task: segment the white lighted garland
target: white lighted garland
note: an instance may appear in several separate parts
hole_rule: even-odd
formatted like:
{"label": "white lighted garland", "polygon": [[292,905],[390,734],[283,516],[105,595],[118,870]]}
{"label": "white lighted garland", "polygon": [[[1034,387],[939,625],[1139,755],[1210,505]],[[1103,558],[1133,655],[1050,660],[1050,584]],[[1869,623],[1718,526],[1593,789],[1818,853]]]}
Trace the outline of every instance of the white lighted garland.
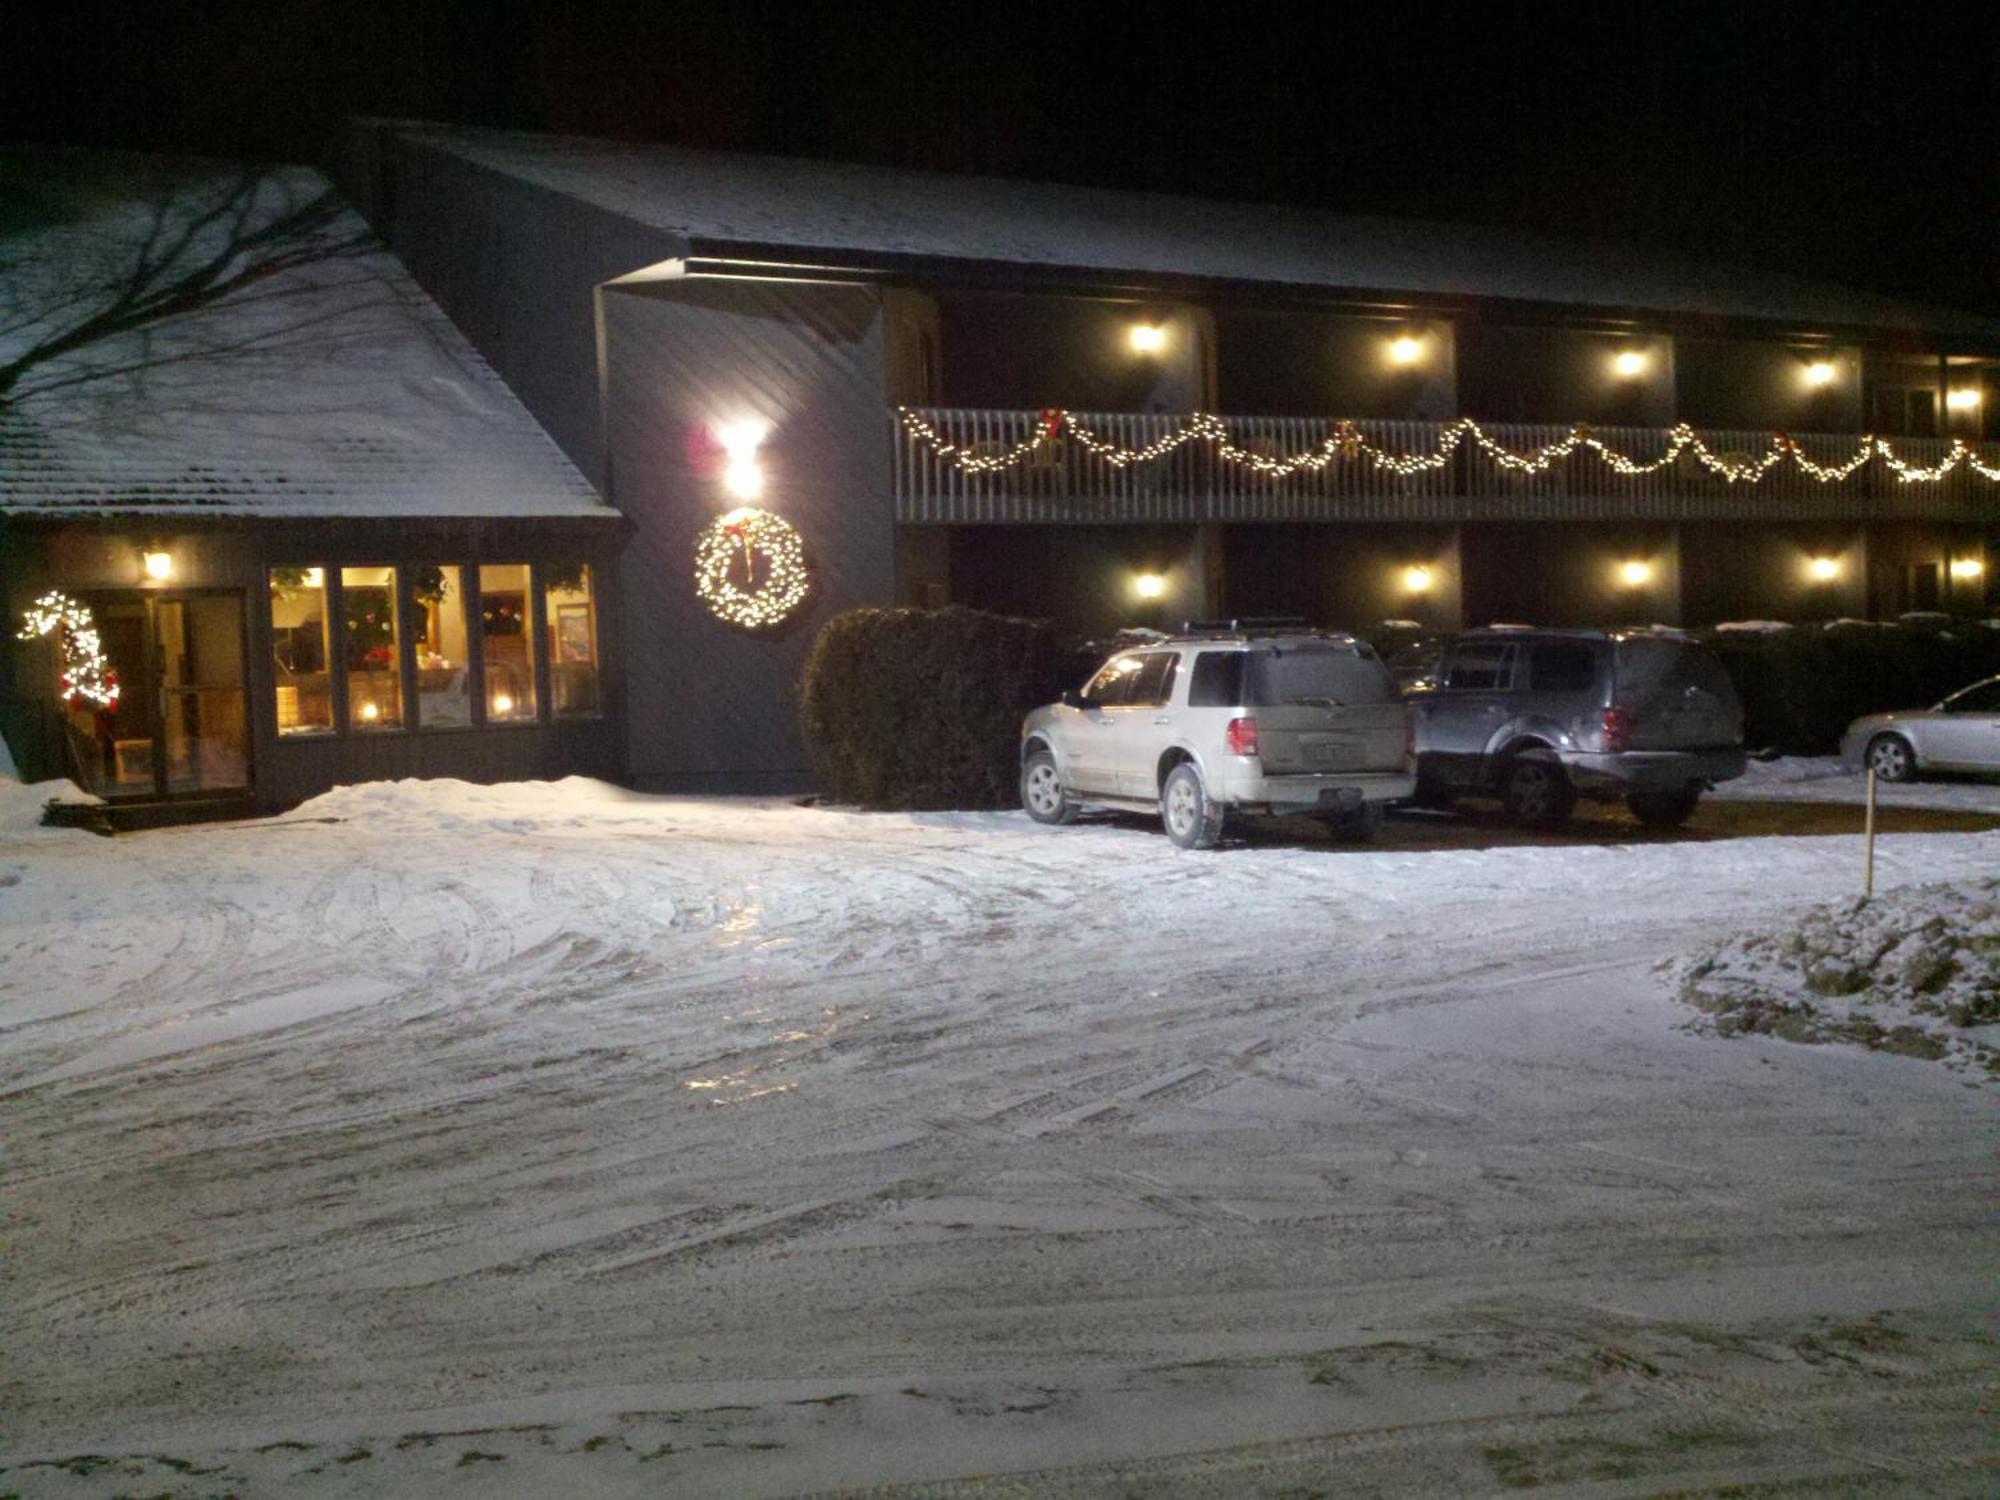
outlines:
{"label": "white lighted garland", "polygon": [[104,653],[92,613],[88,607],[56,590],[37,599],[24,613],[24,628],[17,634],[20,640],[36,640],[57,632],[62,655],[59,696],[66,705],[82,701],[105,711],[116,707],[120,689]]}
{"label": "white lighted garland", "polygon": [[[796,530],[779,516],[757,507],[741,507],[718,517],[702,530],[696,544],[695,581],[697,595],[713,614],[730,624],[749,629],[773,626],[785,620],[802,603],[811,587],[803,542]],[[746,588],[730,576],[740,563]]]}
{"label": "white lighted garland", "polygon": [[906,431],[969,475],[1013,468],[1065,434],[1097,459],[1118,468],[1149,462],[1197,439],[1211,443],[1220,458],[1278,480],[1303,470],[1320,471],[1342,457],[1405,477],[1444,468],[1461,444],[1470,441],[1501,470],[1525,474],[1541,474],[1580,448],[1589,448],[1618,475],[1641,475],[1664,469],[1687,451],[1709,472],[1730,484],[1759,482],[1771,469],[1788,460],[1821,484],[1843,481],[1878,454],[1900,483],[1937,483],[1962,464],[1989,481],[2000,481],[2000,467],[1986,465],[1961,439],[1934,465],[1915,464],[1898,457],[1887,440],[1863,436],[1850,459],[1824,464],[1814,461],[1789,434],[1774,433],[1767,451],[1754,458],[1737,459],[1714,452],[1688,424],[1669,429],[1667,450],[1656,458],[1640,461],[1609,447],[1586,424],[1573,425],[1563,439],[1524,451],[1514,451],[1487,435],[1475,420],[1465,416],[1443,426],[1430,453],[1392,452],[1372,443],[1348,420],[1335,421],[1331,435],[1313,448],[1278,458],[1237,447],[1223,418],[1207,413],[1193,413],[1184,424],[1143,447],[1133,448],[1103,439],[1065,409],[1042,409],[1033,435],[1000,452],[981,452],[971,445],[950,443],[919,413],[904,407],[899,413]]}

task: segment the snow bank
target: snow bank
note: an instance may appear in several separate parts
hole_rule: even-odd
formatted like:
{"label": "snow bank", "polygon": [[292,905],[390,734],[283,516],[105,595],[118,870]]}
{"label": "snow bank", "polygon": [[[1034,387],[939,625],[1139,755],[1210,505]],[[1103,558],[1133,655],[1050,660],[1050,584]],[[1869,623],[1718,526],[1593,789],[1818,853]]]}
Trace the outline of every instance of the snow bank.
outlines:
{"label": "snow bank", "polygon": [[[1866,775],[1835,757],[1780,757],[1769,761],[1752,759],[1742,777],[1720,784],[1710,795],[1722,800],[1850,804],[1858,807],[1866,802]],[[1878,781],[1877,802],[1883,807],[1917,807],[2000,815],[2000,779],[1930,780],[1895,784]]]}
{"label": "snow bank", "polygon": [[1704,1013],[1696,1028],[1724,1036],[1761,1032],[1796,1042],[1858,1042],[1866,1047],[1944,1061],[2000,1084],[2000,879],[1910,887],[1878,897],[1810,908],[1793,924],[1738,933],[1680,963],[1678,973],[1681,998]]}
{"label": "snow bank", "polygon": [[0,736],[0,837],[14,837],[42,832],[42,816],[49,802],[96,804],[102,800],[65,779],[54,779],[37,783],[24,783],[4,738]]}
{"label": "snow bank", "polygon": [[1793,626],[1788,622],[1764,620],[1746,620],[1720,623],[1713,628],[1719,632],[1762,634],[1775,634],[1791,630]]}

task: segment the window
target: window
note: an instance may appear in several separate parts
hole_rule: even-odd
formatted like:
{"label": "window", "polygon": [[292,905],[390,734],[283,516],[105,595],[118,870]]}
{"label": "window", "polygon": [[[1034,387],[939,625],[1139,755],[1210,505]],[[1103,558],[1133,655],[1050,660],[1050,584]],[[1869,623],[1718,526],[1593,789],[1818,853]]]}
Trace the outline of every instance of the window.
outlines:
{"label": "window", "polygon": [[1142,663],[1138,655],[1116,657],[1104,666],[1083,689],[1084,701],[1095,707],[1121,706],[1129,701],[1130,691]]}
{"label": "window", "polygon": [[490,723],[533,722],[536,718],[534,619],[530,606],[529,571],[527,564],[489,564],[478,567],[481,641],[484,661],[483,689],[486,719]]}
{"label": "window", "polygon": [[1244,705],[1243,673],[1247,653],[1240,651],[1205,651],[1195,657],[1188,701],[1189,707],[1235,707]]}
{"label": "window", "polygon": [[1267,706],[1314,704],[1338,707],[1391,702],[1399,696],[1393,677],[1372,650],[1315,645],[1261,650],[1251,656],[1253,668],[1246,705]]}
{"label": "window", "polygon": [[1983,683],[1967,689],[1946,700],[1942,706],[1948,712],[1987,715],[2000,713],[2000,681]]}
{"label": "window", "polygon": [[317,567],[270,568],[267,576],[272,646],[275,668],[277,728],[282,736],[331,732],[334,727],[328,668],[328,633],[324,569]]}
{"label": "window", "polygon": [[1140,658],[1142,664],[1133,682],[1128,701],[1135,705],[1160,706],[1169,702],[1178,655],[1170,652],[1153,652]]}
{"label": "window", "polygon": [[546,625],[549,646],[551,707],[556,716],[589,715],[599,711],[597,631],[590,567],[582,564],[558,564],[545,567]]}
{"label": "window", "polygon": [[463,569],[454,565],[431,565],[412,569],[412,591],[416,612],[411,625],[416,644],[417,723],[422,729],[468,727],[472,724],[470,652]]}
{"label": "window", "polygon": [[340,570],[345,629],[343,650],[349,727],[364,731],[400,728],[403,723],[399,648],[396,570],[390,567],[344,567]]}
{"label": "window", "polygon": [[1457,647],[1446,660],[1444,688],[1457,691],[1505,690],[1512,685],[1514,648],[1512,644],[1493,642],[1470,642]]}
{"label": "window", "polygon": [[1529,671],[1531,689],[1542,692],[1574,692],[1587,690],[1594,686],[1597,674],[1595,650],[1588,643],[1575,641],[1535,643],[1530,650]]}

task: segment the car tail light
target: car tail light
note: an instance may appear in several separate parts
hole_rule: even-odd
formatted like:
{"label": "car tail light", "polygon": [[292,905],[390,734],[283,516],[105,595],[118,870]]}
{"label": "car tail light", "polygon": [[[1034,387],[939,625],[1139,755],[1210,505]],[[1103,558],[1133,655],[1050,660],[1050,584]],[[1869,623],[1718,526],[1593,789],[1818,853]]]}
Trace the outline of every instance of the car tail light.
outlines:
{"label": "car tail light", "polygon": [[1226,746],[1230,754],[1241,756],[1256,756],[1258,752],[1257,722],[1254,716],[1233,718],[1228,722],[1225,733]]}
{"label": "car tail light", "polygon": [[1607,753],[1622,753],[1627,749],[1631,731],[1631,717],[1627,710],[1613,705],[1604,709],[1602,715],[1602,730],[1603,750]]}

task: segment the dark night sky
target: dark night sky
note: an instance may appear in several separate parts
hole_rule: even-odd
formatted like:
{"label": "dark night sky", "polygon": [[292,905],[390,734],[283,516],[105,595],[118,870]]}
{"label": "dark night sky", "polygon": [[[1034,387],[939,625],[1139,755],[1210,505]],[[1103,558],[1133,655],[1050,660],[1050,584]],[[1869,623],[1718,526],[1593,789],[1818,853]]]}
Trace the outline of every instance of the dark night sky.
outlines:
{"label": "dark night sky", "polygon": [[1219,6],[1191,27],[1178,7],[653,4],[614,10],[542,0],[72,6],[18,15],[4,51],[0,138],[318,160],[343,114],[369,112],[1264,200],[1519,227],[1661,246],[2000,313],[2000,134],[1994,112],[2000,36],[1990,5],[1980,20],[1952,20],[1944,8],[1821,5],[1600,6],[1586,22],[1555,6]]}

